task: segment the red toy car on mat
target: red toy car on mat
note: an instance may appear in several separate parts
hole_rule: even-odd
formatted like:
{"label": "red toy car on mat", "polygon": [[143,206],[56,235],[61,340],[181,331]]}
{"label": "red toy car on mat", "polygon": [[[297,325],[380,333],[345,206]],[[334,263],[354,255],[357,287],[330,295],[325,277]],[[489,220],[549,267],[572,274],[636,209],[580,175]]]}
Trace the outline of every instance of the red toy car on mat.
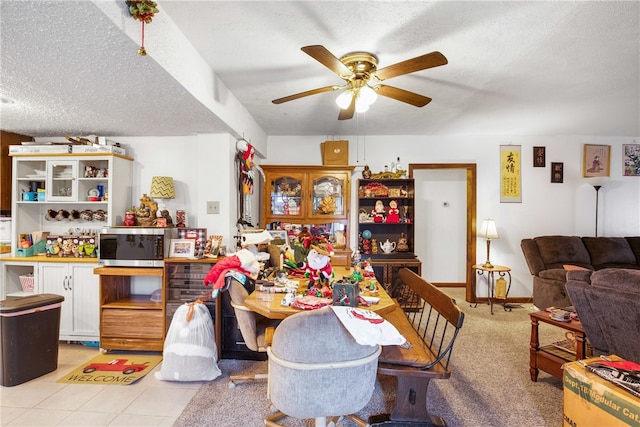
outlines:
{"label": "red toy car on mat", "polygon": [[107,363],[92,363],[87,366],[83,369],[83,373],[90,373],[96,371],[122,371],[123,374],[131,374],[135,372],[140,372],[147,368],[148,362],[143,363],[145,364],[132,364],[126,365],[127,359],[115,359]]}

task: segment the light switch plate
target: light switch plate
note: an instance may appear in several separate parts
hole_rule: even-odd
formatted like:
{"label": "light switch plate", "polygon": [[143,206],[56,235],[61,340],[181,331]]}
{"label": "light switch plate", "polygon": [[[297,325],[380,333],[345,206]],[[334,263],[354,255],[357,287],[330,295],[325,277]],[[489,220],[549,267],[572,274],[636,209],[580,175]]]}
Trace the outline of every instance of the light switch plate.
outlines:
{"label": "light switch plate", "polygon": [[208,201],[207,204],[207,214],[219,214],[220,212],[220,202],[218,201]]}

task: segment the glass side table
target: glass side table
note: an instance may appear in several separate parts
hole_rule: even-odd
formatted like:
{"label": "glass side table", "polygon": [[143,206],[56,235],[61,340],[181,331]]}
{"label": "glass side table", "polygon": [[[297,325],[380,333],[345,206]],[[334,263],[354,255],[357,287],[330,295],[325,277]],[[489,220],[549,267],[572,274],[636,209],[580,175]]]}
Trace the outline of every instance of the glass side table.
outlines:
{"label": "glass side table", "polygon": [[[490,267],[486,267],[481,264],[472,265],[473,270],[477,273],[478,276],[484,277],[487,287],[487,296],[492,316],[494,314],[493,307],[494,301],[498,300],[502,301],[504,310],[507,311],[511,311],[506,302],[511,284],[511,279],[510,268],[505,266],[495,265]],[[497,280],[495,274],[499,274]],[[474,307],[478,307],[476,302]]]}

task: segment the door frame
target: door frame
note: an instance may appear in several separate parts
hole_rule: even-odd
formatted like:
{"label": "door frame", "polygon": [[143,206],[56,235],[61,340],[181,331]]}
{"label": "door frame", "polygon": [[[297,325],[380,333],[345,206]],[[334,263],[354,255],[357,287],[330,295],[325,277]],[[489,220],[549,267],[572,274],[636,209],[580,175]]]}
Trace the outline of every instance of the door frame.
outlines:
{"label": "door frame", "polygon": [[466,280],[466,301],[472,303],[476,303],[476,282],[473,267],[476,263],[476,205],[477,199],[476,195],[477,177],[477,165],[474,163],[409,163],[409,177],[413,178],[415,170],[439,170],[462,169],[466,171],[466,181],[467,187],[466,202],[467,206],[466,225],[466,270],[465,274]]}

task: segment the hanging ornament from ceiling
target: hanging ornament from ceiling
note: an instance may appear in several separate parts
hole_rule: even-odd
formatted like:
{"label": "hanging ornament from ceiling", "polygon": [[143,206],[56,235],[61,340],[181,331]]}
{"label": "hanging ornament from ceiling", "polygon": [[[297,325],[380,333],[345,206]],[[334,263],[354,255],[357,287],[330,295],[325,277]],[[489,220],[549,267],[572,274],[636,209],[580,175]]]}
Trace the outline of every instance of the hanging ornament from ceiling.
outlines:
{"label": "hanging ornament from ceiling", "polygon": [[138,50],[138,54],[142,57],[147,55],[144,45],[144,32],[145,24],[151,23],[155,13],[159,13],[156,2],[149,0],[126,0],[126,3],[129,9],[129,12],[134,19],[141,21],[142,27],[142,41],[141,46]]}

